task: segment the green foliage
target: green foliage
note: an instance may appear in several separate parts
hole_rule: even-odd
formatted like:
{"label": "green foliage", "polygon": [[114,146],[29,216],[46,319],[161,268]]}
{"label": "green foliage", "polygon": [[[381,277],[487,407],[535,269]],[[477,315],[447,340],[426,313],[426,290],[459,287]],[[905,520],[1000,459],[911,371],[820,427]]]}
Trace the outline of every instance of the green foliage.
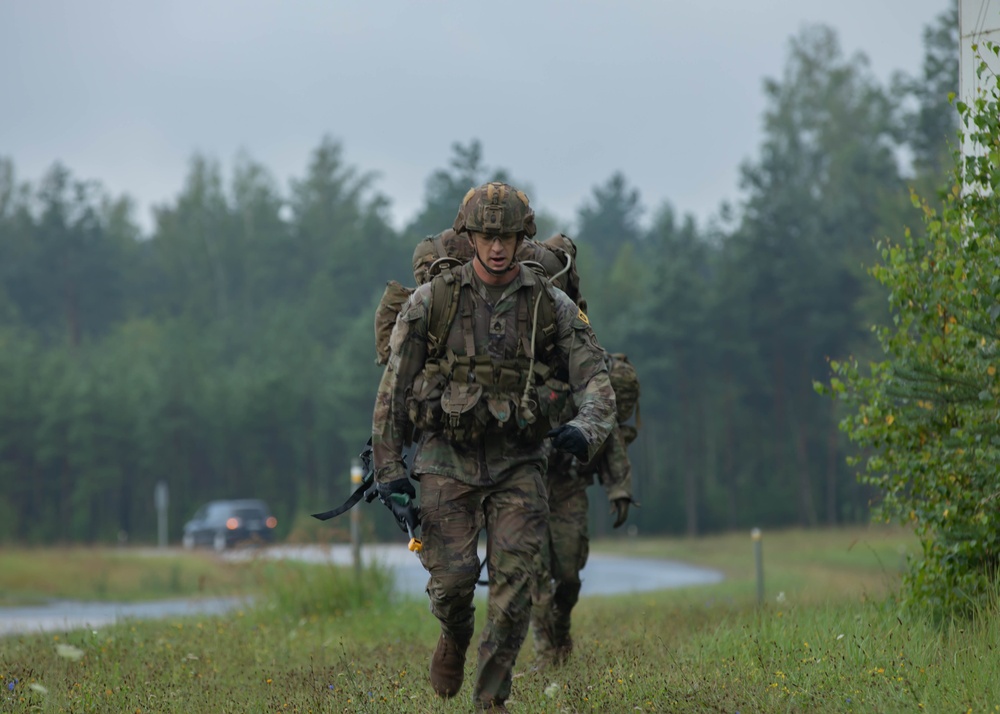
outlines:
{"label": "green foliage", "polygon": [[578,210],[579,231],[576,236],[581,246],[590,251],[596,261],[606,262],[612,260],[622,246],[635,245],[641,236],[640,220],[642,209],[639,191],[629,186],[626,177],[620,172],[616,172],[603,184],[594,188],[591,199]]}
{"label": "green foliage", "polygon": [[255,606],[259,616],[284,622],[296,622],[302,618],[341,616],[349,612],[388,608],[392,600],[395,578],[391,568],[380,563],[369,563],[357,571],[349,567],[336,565],[330,562],[320,565],[299,563],[292,561],[261,561],[255,564],[258,583],[255,599]]}
{"label": "green foliage", "polygon": [[967,144],[965,157],[957,155],[951,186],[939,211],[914,194],[913,202],[923,210],[925,236],[906,231],[901,241],[885,241],[881,248],[883,262],[872,268],[872,274],[888,291],[893,323],[875,330],[885,358],[864,369],[857,359],[832,363],[835,376],[826,391],[857,406],[841,425],[864,452],[854,463],[863,465],[862,479],[880,490],[882,516],[912,523],[923,545],[923,559],[915,561],[907,582],[909,602],[941,613],[974,611],[993,591],[1000,564],[1000,532],[998,525],[1000,441],[1000,380],[997,375],[1000,305],[1000,223],[1000,113],[996,86],[969,105],[958,103]]}
{"label": "green foliage", "polygon": [[906,112],[904,119],[914,157],[914,162],[919,172],[930,177],[940,177],[948,168],[958,127],[958,116],[948,97],[957,93],[959,86],[959,33],[958,0],[950,0],[948,9],[940,14],[932,25],[924,29],[925,56],[920,77],[899,76],[895,82],[897,91],[916,100],[915,107]]}
{"label": "green foliage", "polygon": [[[369,434],[373,395],[381,372],[373,363],[372,313],[387,279],[409,283],[414,243],[449,226],[467,189],[489,179],[509,179],[507,170],[485,165],[481,142],[455,143],[442,168],[429,172],[422,209],[405,231],[394,231],[373,174],[350,165],[339,142],[324,137],[286,187],[246,154],[227,169],[210,156],[194,156],[180,190],[157,207],[151,235],[141,235],[128,197],[115,197],[57,164],[36,183],[21,181],[11,161],[0,158],[0,493],[0,542],[152,542],[157,534],[152,492],[159,480],[170,486],[169,537],[175,541],[185,520],[209,498],[253,496],[267,498],[279,519],[278,538],[300,529],[294,519],[341,502],[350,492],[347,469]],[[643,504],[628,520],[643,532],[704,532],[760,526],[865,521],[872,486],[857,483],[843,461],[851,446],[836,428],[844,406],[815,398],[809,385],[826,371],[826,356],[854,353],[861,362],[879,348],[866,325],[885,321],[886,291],[861,268],[877,258],[872,241],[917,216],[904,184],[933,185],[951,120],[941,95],[953,78],[953,28],[944,16],[925,35],[926,61],[919,81],[898,79],[890,90],[876,82],[862,54],[845,58],[833,30],[809,27],[791,40],[783,73],[767,81],[761,146],[742,169],[744,195],[718,222],[701,227],[663,200],[647,224],[639,192],[620,171],[598,184],[577,212],[578,265],[592,323],[604,347],[629,354],[643,382],[642,427],[631,450],[636,495]],[[513,180],[534,199],[542,239],[561,225],[525,182]],[[398,537],[388,516],[372,505],[375,536]],[[595,532],[610,531],[604,498],[593,498]],[[912,176],[896,165],[898,156],[914,156]]]}
{"label": "green foliage", "polygon": [[[441,169],[434,171],[426,181],[425,194],[425,206],[407,227],[404,233],[413,244],[425,237],[434,235],[452,226],[460,203],[470,188],[492,181],[510,182],[509,174],[504,168],[490,168],[483,163],[483,151],[481,142],[474,138],[466,146],[457,141],[451,145],[453,155],[449,162],[449,170]],[[518,186],[526,190],[526,186]]]}

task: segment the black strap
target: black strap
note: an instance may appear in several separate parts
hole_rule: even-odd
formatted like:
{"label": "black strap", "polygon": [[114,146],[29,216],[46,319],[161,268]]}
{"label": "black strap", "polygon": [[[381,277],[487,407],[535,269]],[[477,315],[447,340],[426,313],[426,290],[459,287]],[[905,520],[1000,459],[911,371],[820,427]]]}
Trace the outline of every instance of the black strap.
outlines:
{"label": "black strap", "polygon": [[[372,465],[373,453],[372,440],[370,437],[359,456],[362,466],[363,478],[362,483],[342,505],[334,509],[322,513],[310,514],[315,518],[325,521],[335,517],[349,510],[363,498],[369,503],[375,498],[375,489],[371,488],[374,484],[374,475]],[[370,487],[370,494],[366,493]]]}
{"label": "black strap", "polygon": [[334,509],[322,513],[310,514],[315,518],[324,521],[331,519],[349,510],[361,500],[365,495],[366,490],[372,485],[372,480],[362,483],[346,501],[340,506]]}

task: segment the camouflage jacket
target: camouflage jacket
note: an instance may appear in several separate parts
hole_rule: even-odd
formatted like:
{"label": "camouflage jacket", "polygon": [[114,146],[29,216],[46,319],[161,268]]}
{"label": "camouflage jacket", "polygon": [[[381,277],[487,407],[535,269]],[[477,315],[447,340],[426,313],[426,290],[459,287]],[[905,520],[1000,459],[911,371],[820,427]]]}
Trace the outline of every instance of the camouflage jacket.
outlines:
{"label": "camouflage jacket", "polygon": [[[547,479],[573,483],[570,488],[584,490],[594,483],[595,476],[606,493],[609,502],[622,498],[632,499],[632,472],[627,450],[628,445],[619,424],[616,422],[604,443],[591,461],[584,464],[571,455],[549,449]],[[566,419],[570,417],[572,413],[566,413]]]}
{"label": "camouflage jacket", "polygon": [[[518,308],[522,301],[529,300],[540,280],[554,302],[556,321],[555,347],[546,366],[566,371],[576,414],[569,423],[581,429],[590,446],[590,459],[597,453],[615,424],[615,403],[603,351],[584,313],[564,293],[523,267],[494,306],[490,304],[489,296],[474,273],[471,261],[457,272],[462,285],[459,298],[458,315],[470,312],[475,352],[498,361],[516,357],[523,336],[518,334]],[[390,342],[390,356],[379,387],[373,417],[373,449],[376,480],[386,482],[405,477],[406,470],[401,457],[409,426],[406,400],[418,375],[428,362],[427,323],[432,288],[430,283],[420,286],[409,299],[397,319]],[[501,482],[513,468],[532,462],[544,470],[545,458],[542,439],[529,443],[505,433],[488,433],[477,443],[465,446],[451,442],[439,431],[423,431],[415,452],[413,474],[436,473],[476,485]],[[446,342],[448,351],[459,356],[466,354],[465,320],[458,316],[451,324]]]}
{"label": "camouflage jacket", "polygon": [[622,498],[632,499],[632,472],[626,444],[617,423],[605,443],[601,454],[589,464],[582,467],[584,473],[592,468],[602,486],[606,492],[609,502]]}

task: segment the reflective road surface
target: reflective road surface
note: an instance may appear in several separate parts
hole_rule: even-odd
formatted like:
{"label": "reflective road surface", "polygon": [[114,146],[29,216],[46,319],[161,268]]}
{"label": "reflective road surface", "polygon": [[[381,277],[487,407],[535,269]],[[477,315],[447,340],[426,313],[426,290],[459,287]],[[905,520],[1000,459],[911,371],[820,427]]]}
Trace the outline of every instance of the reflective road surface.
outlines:
{"label": "reflective road surface", "polygon": [[[236,598],[209,598],[201,599],[158,601],[128,604],[116,603],[83,603],[71,601],[58,601],[42,606],[0,608],[0,635],[44,631],[95,628],[123,620],[222,614],[239,606],[242,600]],[[720,582],[723,576],[720,572],[673,561],[633,558],[592,553],[583,574],[582,595],[621,594],[708,584]],[[416,556],[403,545],[378,544],[364,547],[360,556],[365,563],[376,562],[394,569],[399,592],[423,595],[427,575]],[[219,557],[234,560],[261,558],[288,559],[319,563],[328,562],[340,565],[352,565],[353,559],[349,544],[329,546],[275,546],[264,549],[242,549],[228,552]]]}

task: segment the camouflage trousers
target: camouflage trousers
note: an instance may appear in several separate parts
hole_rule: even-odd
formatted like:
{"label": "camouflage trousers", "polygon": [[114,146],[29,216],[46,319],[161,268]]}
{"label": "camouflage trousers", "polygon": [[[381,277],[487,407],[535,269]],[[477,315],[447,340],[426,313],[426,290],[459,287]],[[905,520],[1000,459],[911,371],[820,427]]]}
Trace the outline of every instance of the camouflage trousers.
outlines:
{"label": "camouflage trousers", "polygon": [[423,542],[421,561],[430,575],[427,586],[431,610],[441,623],[442,631],[461,643],[470,641],[474,627],[473,595],[481,569],[477,549],[480,532],[486,530],[489,585],[487,621],[479,643],[477,672],[473,695],[474,701],[504,700],[509,696],[513,667],[528,630],[537,560],[546,538],[547,498],[545,483],[537,467],[524,465],[499,484],[472,485],[439,475],[423,474],[420,478],[421,538]]}
{"label": "camouflage trousers", "polygon": [[587,562],[589,550],[587,482],[578,478],[568,478],[550,470],[548,482],[550,515],[548,539],[536,565],[537,578],[532,597],[533,601],[531,623],[536,651],[541,659],[555,661],[564,656],[566,648],[570,646],[571,612],[578,601],[581,588],[581,573]]}

